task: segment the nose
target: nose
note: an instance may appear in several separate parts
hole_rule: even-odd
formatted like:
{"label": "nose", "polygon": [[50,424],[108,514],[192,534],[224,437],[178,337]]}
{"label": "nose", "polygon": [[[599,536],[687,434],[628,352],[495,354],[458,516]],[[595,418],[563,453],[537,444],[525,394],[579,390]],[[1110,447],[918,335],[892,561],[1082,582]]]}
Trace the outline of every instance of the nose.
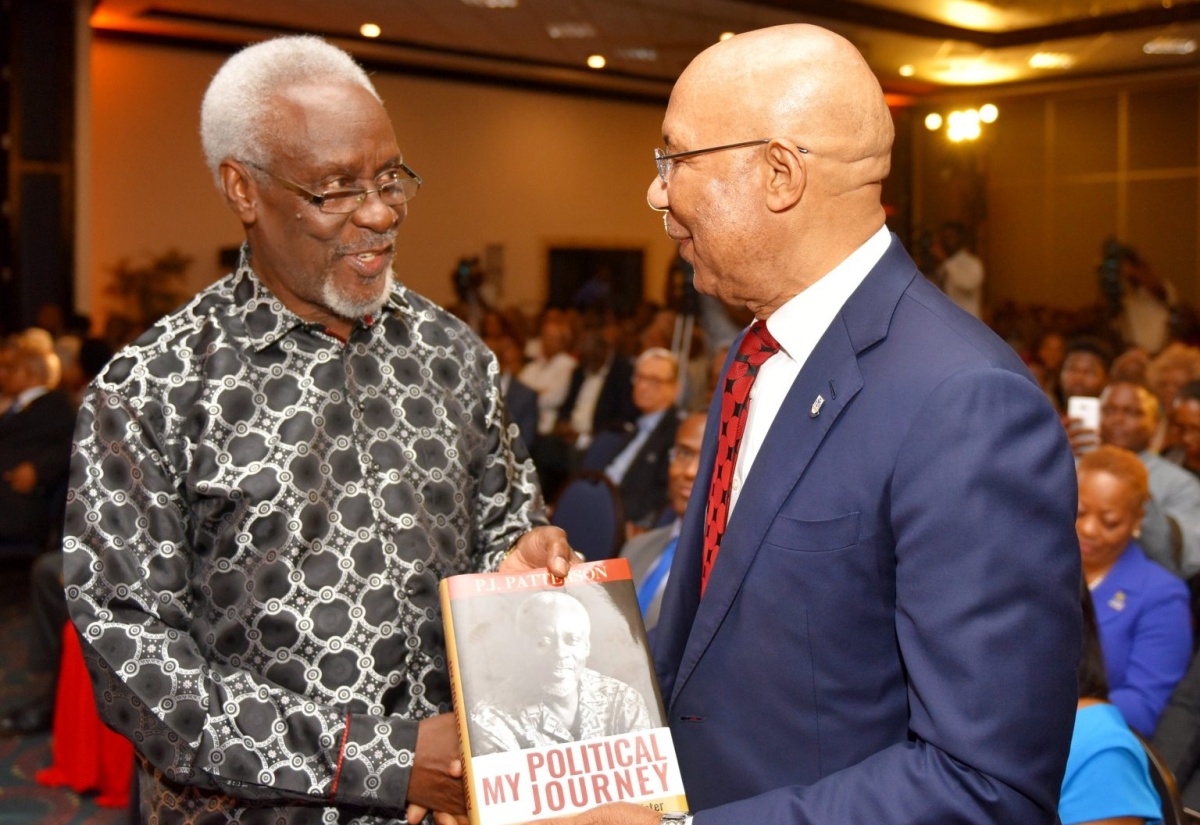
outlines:
{"label": "nose", "polygon": [[407,202],[394,206],[390,206],[383,201],[377,190],[372,190],[367,195],[363,202],[352,215],[353,222],[357,225],[379,232],[383,232],[393,228],[403,221],[407,213]]}
{"label": "nose", "polygon": [[647,194],[647,202],[650,207],[657,211],[665,211],[669,208],[668,188],[664,180],[656,173],[649,187]]}
{"label": "nose", "polygon": [[1076,525],[1077,534],[1081,539],[1085,539],[1095,534],[1095,526],[1091,519],[1085,516],[1077,518]]}
{"label": "nose", "polygon": [[697,475],[699,467],[699,455],[697,452],[692,458],[687,461],[684,467],[683,474],[684,478],[690,482],[694,481]]}

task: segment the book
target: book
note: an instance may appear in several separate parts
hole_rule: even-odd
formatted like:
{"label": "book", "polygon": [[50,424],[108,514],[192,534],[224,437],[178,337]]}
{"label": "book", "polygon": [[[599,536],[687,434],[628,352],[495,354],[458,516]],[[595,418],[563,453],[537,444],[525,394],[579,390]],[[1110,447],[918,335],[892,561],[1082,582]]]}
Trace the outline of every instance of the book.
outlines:
{"label": "book", "polygon": [[621,558],[574,565],[563,581],[543,569],[516,574],[494,573],[456,575],[441,581],[440,591],[454,704],[465,765],[467,809],[471,825],[509,825],[581,812],[606,802],[629,801],[660,811],[688,811],[680,770],[657,683],[628,562]]}

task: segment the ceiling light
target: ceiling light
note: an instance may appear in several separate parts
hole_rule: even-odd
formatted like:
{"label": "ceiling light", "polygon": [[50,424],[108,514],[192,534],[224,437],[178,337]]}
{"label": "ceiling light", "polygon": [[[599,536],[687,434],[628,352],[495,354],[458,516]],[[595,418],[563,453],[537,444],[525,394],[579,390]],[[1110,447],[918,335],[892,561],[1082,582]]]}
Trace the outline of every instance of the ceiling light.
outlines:
{"label": "ceiling light", "polygon": [[1067,69],[1074,65],[1074,58],[1070,55],[1064,53],[1044,52],[1037,52],[1028,59],[1028,64],[1030,68],[1039,69]]}
{"label": "ceiling light", "polygon": [[626,48],[618,50],[617,55],[624,59],[637,61],[652,62],[657,60],[657,53],[655,49],[651,48]]}
{"label": "ceiling light", "polygon": [[936,131],[941,128],[943,121],[942,116],[936,112],[932,112],[926,116],[924,123],[927,129],[931,131]]}
{"label": "ceiling light", "polygon": [[546,28],[549,36],[553,39],[585,39],[595,37],[597,32],[593,26],[585,22],[563,22],[559,23],[549,23]]}
{"label": "ceiling light", "polygon": [[1195,52],[1197,48],[1196,40],[1189,38],[1161,36],[1149,41],[1143,45],[1143,52],[1150,55],[1186,55]]}
{"label": "ceiling light", "polygon": [[461,0],[464,4],[469,6],[493,9],[512,8],[517,7],[519,0]]}
{"label": "ceiling light", "polygon": [[898,71],[901,76],[906,77],[912,77],[915,73],[915,68],[910,64],[906,64],[899,67]]}
{"label": "ceiling light", "polygon": [[975,85],[999,83],[1014,79],[1016,71],[1010,64],[991,61],[978,58],[958,58],[942,61],[923,67],[922,76],[936,82],[951,85]]}
{"label": "ceiling light", "polygon": [[979,121],[989,124],[994,122],[998,117],[998,107],[993,104],[988,103],[979,108]]}
{"label": "ceiling light", "polygon": [[607,61],[604,56],[597,54],[593,54],[588,57],[586,62],[589,67],[593,69],[601,69],[605,67]]}
{"label": "ceiling light", "polygon": [[371,23],[364,23],[360,28],[360,34],[365,37],[370,38],[376,38],[380,36],[381,32],[381,28],[377,24]]}
{"label": "ceiling light", "polygon": [[992,8],[997,3],[975,2],[971,0],[947,0],[943,5],[945,18],[952,24],[969,29],[986,30],[1002,27],[1005,23],[1005,12]]}
{"label": "ceiling light", "polygon": [[732,31],[724,31],[719,36],[719,41],[725,41],[730,39],[735,36],[736,33]]}
{"label": "ceiling light", "polygon": [[979,137],[981,133],[979,112],[971,109],[963,111],[954,111],[949,114],[947,120],[947,135],[951,141],[958,142],[965,140],[973,140]]}

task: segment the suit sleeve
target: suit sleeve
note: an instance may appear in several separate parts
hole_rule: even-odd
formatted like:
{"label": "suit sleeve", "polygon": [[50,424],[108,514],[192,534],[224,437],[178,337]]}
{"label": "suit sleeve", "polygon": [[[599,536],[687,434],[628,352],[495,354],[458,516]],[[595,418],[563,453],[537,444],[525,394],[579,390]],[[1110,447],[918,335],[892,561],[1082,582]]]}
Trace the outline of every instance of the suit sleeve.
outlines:
{"label": "suit sleeve", "polygon": [[1080,560],[1074,527],[1076,490],[1074,464],[1062,427],[1038,387],[1028,378],[1006,370],[983,368],[956,373],[929,392],[901,438],[884,507],[895,552],[895,639],[906,676],[909,712],[908,737],[812,784],[783,788],[697,814],[696,825],[737,822],[819,825],[848,822],[878,825],[1026,824],[1053,823],[1078,700],[1076,669],[1080,646]]}

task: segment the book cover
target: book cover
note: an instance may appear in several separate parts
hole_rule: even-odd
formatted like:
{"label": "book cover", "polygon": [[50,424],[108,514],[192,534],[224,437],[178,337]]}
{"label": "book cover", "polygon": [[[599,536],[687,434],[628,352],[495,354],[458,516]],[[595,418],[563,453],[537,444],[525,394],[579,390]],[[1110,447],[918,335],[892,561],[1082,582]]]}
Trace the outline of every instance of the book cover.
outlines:
{"label": "book cover", "polygon": [[607,802],[623,801],[641,804],[658,811],[687,811],[679,767],[655,676],[628,562],[622,558],[574,565],[566,580],[557,580],[545,569],[517,574],[490,573],[453,576],[441,581],[440,592],[457,721],[465,760],[468,814],[472,825],[509,825],[576,813]]}

